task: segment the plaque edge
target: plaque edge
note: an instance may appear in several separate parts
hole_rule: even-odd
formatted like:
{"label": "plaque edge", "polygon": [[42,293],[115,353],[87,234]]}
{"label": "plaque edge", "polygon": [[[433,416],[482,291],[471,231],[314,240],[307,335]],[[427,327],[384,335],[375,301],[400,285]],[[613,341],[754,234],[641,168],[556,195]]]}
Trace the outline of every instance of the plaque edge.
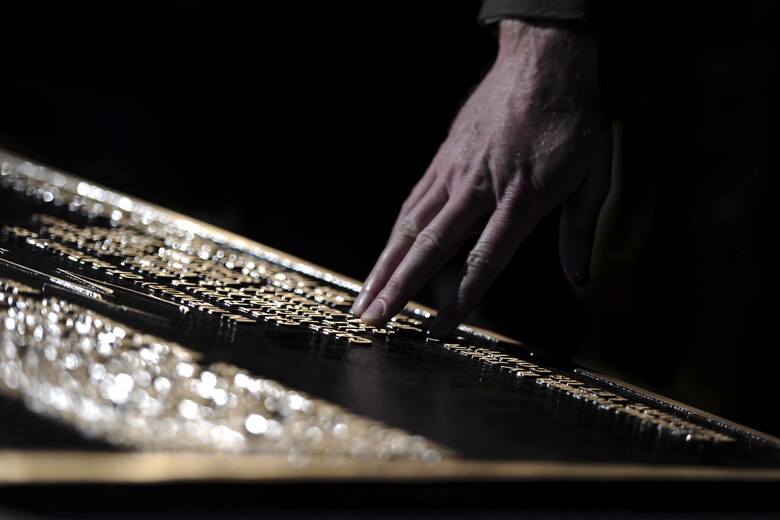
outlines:
{"label": "plaque edge", "polygon": [[0,487],[40,484],[141,484],[196,483],[208,481],[270,483],[322,482],[341,483],[370,482],[376,483],[477,481],[481,482],[542,481],[595,481],[604,480],[641,481],[780,481],[780,469],[771,468],[603,463],[571,463],[552,461],[481,461],[466,459],[449,459],[432,468],[412,461],[348,461],[338,468],[316,461],[305,468],[297,468],[290,465],[285,455],[270,454],[250,455],[211,454],[194,452],[88,453],[69,451],[34,451],[0,450],[0,467],[5,468],[0,477]]}
{"label": "plaque edge", "polygon": [[[114,198],[125,198],[140,206],[140,210],[164,216],[175,224],[208,238],[251,254],[269,257],[297,271],[314,273],[314,276],[353,290],[358,290],[362,284],[357,280],[259,242],[137,197],[124,193],[54,167],[42,164],[36,160],[0,147],[0,160],[7,157],[15,161],[26,162],[34,166],[65,177],[68,183],[82,183]],[[671,474],[684,475],[686,470],[708,474],[716,469],[728,473],[772,475],[772,480],[780,480],[780,469],[704,467],[700,466],[666,466],[658,465],[557,463],[559,462],[470,461],[466,459],[451,459],[441,464],[447,467],[462,467],[464,472],[447,476],[448,479],[477,478],[488,480],[492,477],[517,478],[530,475],[555,474],[556,468],[591,468],[592,474],[599,474],[607,468],[604,478],[617,477],[630,470],[646,477],[663,473],[659,468],[666,468]],[[759,431],[625,382],[618,378],[578,366],[576,371],[601,379],[647,398],[718,423],[767,442],[780,445],[780,438]],[[0,455],[0,467],[5,467],[9,453],[27,459],[33,469],[39,468],[34,454],[45,453],[48,458],[56,455],[60,457],[73,456],[74,452],[64,451],[51,451],[1,450]],[[480,327],[461,325],[458,330],[490,340],[529,348],[524,343]],[[435,315],[435,310],[411,300],[404,309],[415,314]],[[15,482],[13,472],[4,471],[0,478],[0,486]],[[291,468],[301,478],[312,478],[312,474],[306,475],[306,470]],[[556,478],[560,480],[571,479],[576,475],[562,473]],[[382,467],[399,467],[402,462],[383,463]],[[420,473],[419,478],[435,478],[430,471]],[[360,471],[350,473],[354,478],[366,478]],[[46,480],[22,480],[17,483],[50,482]],[[145,453],[121,455],[132,458],[145,456]],[[422,468],[419,463],[410,463],[416,472]],[[207,457],[221,458],[226,455],[198,454]],[[491,470],[482,474],[473,468],[481,468]],[[98,202],[107,202],[98,198],[82,195]],[[239,477],[224,477],[230,480],[245,480]],[[191,479],[218,478],[212,475]],[[278,477],[266,476],[261,480],[271,480]],[[181,479],[190,480],[183,475],[169,481]],[[295,480],[291,477],[280,476],[286,480]],[[178,454],[157,454],[174,457]],[[89,454],[78,453],[79,458]],[[248,480],[261,479],[259,475]],[[397,478],[410,478],[409,474]],[[73,467],[79,467],[81,463],[77,462]],[[77,482],[90,482],[86,479]]]}

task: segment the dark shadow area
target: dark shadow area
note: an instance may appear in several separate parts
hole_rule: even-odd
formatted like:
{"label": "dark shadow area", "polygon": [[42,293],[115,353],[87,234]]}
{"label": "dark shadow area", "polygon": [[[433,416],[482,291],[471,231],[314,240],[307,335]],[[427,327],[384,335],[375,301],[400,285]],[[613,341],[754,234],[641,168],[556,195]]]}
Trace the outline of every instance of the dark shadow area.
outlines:
{"label": "dark shadow area", "polygon": [[[71,4],[29,1],[4,9],[4,50],[0,76],[0,146],[214,224],[357,278],[364,278],[381,250],[400,205],[433,156],[462,100],[490,65],[495,49],[495,35],[475,23],[480,3],[276,4],[258,6],[203,0],[138,4],[131,2]],[[617,121],[615,191],[601,222],[591,288],[575,293],[561,272],[557,250],[557,214],[542,222],[492,289],[472,320],[543,349],[619,375],[677,399],[777,435],[780,423],[771,400],[779,355],[774,345],[775,284],[771,252],[778,217],[771,211],[778,175],[773,146],[778,136],[778,5],[767,1],[749,1],[736,10],[708,9],[694,3],[676,3],[673,14],[622,7],[612,12],[609,43],[604,50],[604,75]],[[423,303],[437,305],[457,267],[455,262],[418,296]]]}
{"label": "dark shadow area", "polygon": [[[380,518],[516,518],[519,512],[534,518],[564,519],[573,518],[664,518],[771,519],[778,502],[769,485],[727,482],[693,483],[639,481],[635,482],[606,481],[585,483],[560,481],[516,483],[459,481],[442,484],[430,483],[400,484],[376,482],[329,484],[290,483],[279,485],[259,485],[217,482],[195,485],[185,484],[119,486],[115,485],[41,486],[17,489],[7,488],[0,490],[0,502],[33,518],[149,518],[256,518],[260,509],[264,518],[356,518],[368,516]],[[79,503],[73,503],[72,496],[90,497]],[[144,500],[128,500],[129,493]]]}

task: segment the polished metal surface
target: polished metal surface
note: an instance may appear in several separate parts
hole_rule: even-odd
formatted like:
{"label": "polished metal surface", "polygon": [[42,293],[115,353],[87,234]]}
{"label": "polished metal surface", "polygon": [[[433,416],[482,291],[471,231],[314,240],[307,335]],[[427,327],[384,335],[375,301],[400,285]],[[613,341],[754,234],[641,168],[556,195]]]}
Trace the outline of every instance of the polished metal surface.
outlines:
{"label": "polished metal surface", "polygon": [[[284,481],[293,478],[453,479],[603,478],[780,479],[780,444],[773,438],[595,374],[488,332],[462,326],[454,336],[438,341],[426,335],[432,311],[413,304],[383,327],[369,327],[348,314],[359,283],[275,250],[55,170],[0,152],[0,389],[4,415],[16,417],[0,428],[0,460],[7,468],[0,480],[11,483],[70,480],[111,481],[228,478]],[[117,464],[116,460],[144,453],[148,464]],[[51,470],[55,460],[58,468],[72,466],[70,473]]]}

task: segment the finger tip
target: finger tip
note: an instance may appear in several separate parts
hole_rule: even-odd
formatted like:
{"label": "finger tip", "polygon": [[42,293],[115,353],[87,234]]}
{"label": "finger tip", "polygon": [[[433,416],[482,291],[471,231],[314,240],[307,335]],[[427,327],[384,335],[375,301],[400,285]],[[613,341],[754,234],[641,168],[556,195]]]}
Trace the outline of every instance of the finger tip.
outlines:
{"label": "finger tip", "polygon": [[380,317],[373,317],[364,315],[359,318],[363,324],[374,327],[380,327],[385,324],[387,320]]}
{"label": "finger tip", "polygon": [[381,299],[377,299],[360,315],[360,319],[365,323],[372,326],[377,326],[387,321],[385,316],[386,310],[386,305]]}
{"label": "finger tip", "polygon": [[350,310],[351,313],[356,316],[359,317],[364,313],[367,307],[370,302],[370,295],[366,292],[361,292],[353,304]]}

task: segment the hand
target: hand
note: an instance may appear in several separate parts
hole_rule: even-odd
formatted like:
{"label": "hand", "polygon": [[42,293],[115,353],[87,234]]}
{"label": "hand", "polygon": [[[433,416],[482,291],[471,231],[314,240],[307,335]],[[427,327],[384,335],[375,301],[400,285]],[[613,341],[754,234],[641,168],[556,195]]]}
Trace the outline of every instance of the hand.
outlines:
{"label": "hand", "polygon": [[458,114],[447,137],[427,170],[402,207],[386,247],[366,281],[352,309],[366,324],[379,325],[397,314],[441,266],[451,258],[471,235],[480,233],[448,301],[441,307],[429,333],[436,336],[446,335],[465,318],[540,219],[564,202],[560,228],[560,255],[565,274],[574,285],[583,286],[589,282],[590,258],[598,215],[609,189],[612,138],[610,121],[601,106],[598,94],[597,67],[597,36],[586,32],[528,25],[518,20],[503,20],[500,27],[499,53],[494,66]]}

